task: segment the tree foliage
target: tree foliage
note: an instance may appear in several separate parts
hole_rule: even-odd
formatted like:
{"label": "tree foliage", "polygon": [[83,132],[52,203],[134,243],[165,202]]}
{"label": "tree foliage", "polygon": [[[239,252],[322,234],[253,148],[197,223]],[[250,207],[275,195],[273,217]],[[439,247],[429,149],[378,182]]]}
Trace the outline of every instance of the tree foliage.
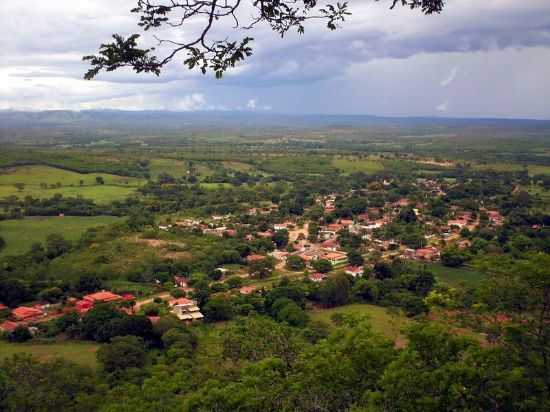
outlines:
{"label": "tree foliage", "polygon": [[[307,22],[321,19],[329,30],[336,30],[350,14],[348,2],[323,4],[317,0],[266,0],[256,1],[232,0],[228,1],[210,0],[188,0],[184,1],[172,0],[137,0],[136,7],[130,11],[137,14],[139,19],[138,24],[145,32],[159,30],[166,28],[179,29],[186,34],[188,26],[192,28],[193,34],[185,40],[180,40],[180,36],[170,39],[153,36],[157,43],[157,47],[142,48],[139,44],[141,34],[135,33],[127,37],[117,34],[113,34],[113,41],[100,46],[98,54],[83,57],[91,66],[85,75],[85,79],[92,79],[102,71],[110,72],[127,66],[137,73],[152,73],[158,75],[165,66],[181,53],[187,54],[184,64],[190,69],[199,69],[203,74],[212,71],[219,79],[226,70],[233,67],[253,54],[252,44],[254,39],[248,35],[239,40],[223,39],[211,39],[212,32],[226,22],[232,24],[233,29],[251,30],[257,26],[265,25],[282,37],[291,30],[303,35]],[[445,0],[392,0],[391,9],[400,6],[418,9],[427,15],[441,12],[444,6]],[[243,15],[251,16],[244,22]],[[160,53],[165,50],[164,56]]]}

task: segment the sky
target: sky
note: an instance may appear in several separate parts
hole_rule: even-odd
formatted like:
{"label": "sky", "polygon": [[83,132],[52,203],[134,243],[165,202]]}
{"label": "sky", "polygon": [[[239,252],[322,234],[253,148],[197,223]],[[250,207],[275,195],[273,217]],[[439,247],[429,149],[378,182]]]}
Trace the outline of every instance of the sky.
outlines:
{"label": "sky", "polygon": [[[305,35],[291,34],[282,39],[264,26],[249,32],[234,31],[223,21],[213,34],[222,38],[227,35],[237,38],[247,35],[254,37],[254,55],[243,64],[229,72],[220,80],[190,71],[183,65],[184,55],[177,57],[159,77],[125,71],[100,75],[93,81],[82,80],[88,65],[81,60],[82,56],[95,53],[101,43],[109,40],[112,33],[128,34],[139,32],[136,15],[129,12],[137,0],[0,0],[0,110],[98,109],[149,110],[240,110],[283,113],[369,114],[387,116],[491,117],[550,119],[550,0],[448,0],[442,15],[423,16],[420,12],[403,9],[390,11],[388,1],[349,0],[351,15],[338,31],[331,32],[318,22],[307,25]],[[183,28],[159,33],[165,37],[179,39],[194,35],[199,27],[195,22]],[[144,36],[145,44],[153,44],[152,32]]]}

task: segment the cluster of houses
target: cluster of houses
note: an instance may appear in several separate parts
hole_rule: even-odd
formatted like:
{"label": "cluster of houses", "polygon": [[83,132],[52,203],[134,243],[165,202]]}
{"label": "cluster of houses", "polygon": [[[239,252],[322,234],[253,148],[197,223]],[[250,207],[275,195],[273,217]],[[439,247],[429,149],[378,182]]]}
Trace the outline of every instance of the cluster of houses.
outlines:
{"label": "cluster of houses", "polygon": [[[0,314],[5,320],[0,323],[0,332],[11,332],[20,326],[29,326],[54,319],[59,317],[66,313],[76,313],[81,316],[85,315],[89,311],[97,305],[108,303],[128,303],[128,305],[121,305],[120,309],[130,315],[135,314],[135,297],[131,294],[124,294],[120,295],[107,290],[103,290],[91,294],[85,295],[80,299],[73,297],[68,298],[64,304],[37,304],[33,306],[20,306],[11,310],[6,305],[0,304]],[[179,298],[168,301],[168,305],[172,313],[179,319],[187,323],[202,320],[204,317],[197,305],[195,301],[185,298]],[[158,318],[150,317],[150,320],[154,323]]]}

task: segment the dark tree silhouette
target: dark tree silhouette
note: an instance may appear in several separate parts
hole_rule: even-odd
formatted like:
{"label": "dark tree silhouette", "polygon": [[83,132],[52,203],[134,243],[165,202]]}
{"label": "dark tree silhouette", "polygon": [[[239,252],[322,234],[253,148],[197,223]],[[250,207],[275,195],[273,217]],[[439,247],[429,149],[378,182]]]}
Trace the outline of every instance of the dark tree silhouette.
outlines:
{"label": "dark tree silhouette", "polygon": [[[304,34],[306,21],[323,20],[329,30],[336,30],[350,13],[347,2],[330,4],[316,0],[137,0],[137,6],[130,11],[139,15],[139,26],[145,31],[166,28],[193,28],[193,35],[186,41],[162,38],[153,36],[158,43],[157,47],[141,48],[137,45],[141,34],[133,34],[127,37],[117,34],[113,34],[114,41],[101,45],[97,54],[83,57],[91,66],[84,77],[89,80],[94,78],[100,71],[114,71],[123,67],[129,67],[138,73],[144,72],[159,75],[162,69],[180,53],[186,53],[185,65],[190,69],[198,68],[204,74],[212,70],[218,79],[229,68],[253,54],[253,37],[247,36],[238,40],[222,39],[211,39],[210,34],[214,27],[222,25],[226,21],[231,21],[233,29],[250,30],[261,24],[267,25],[275,32],[282,36],[291,30],[295,30],[300,34]],[[441,12],[446,0],[391,0],[390,10],[400,6],[416,9],[427,15]],[[163,56],[159,55],[158,46],[167,46],[168,51]],[[242,21],[243,14],[249,16],[246,21]],[[195,29],[197,21],[199,29]]]}

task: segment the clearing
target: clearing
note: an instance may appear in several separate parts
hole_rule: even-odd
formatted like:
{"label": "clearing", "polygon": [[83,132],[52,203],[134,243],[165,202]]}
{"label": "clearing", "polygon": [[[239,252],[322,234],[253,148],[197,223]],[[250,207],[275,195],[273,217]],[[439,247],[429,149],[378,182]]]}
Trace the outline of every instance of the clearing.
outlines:
{"label": "clearing", "polygon": [[109,225],[120,221],[124,219],[112,216],[80,217],[71,216],[59,217],[28,217],[23,219],[0,221],[0,234],[6,242],[6,248],[0,252],[0,255],[15,255],[24,253],[28,251],[32,243],[45,241],[48,235],[55,233],[60,233],[68,240],[74,241],[79,239],[86,230],[90,228]]}
{"label": "clearing", "polygon": [[42,361],[52,360],[58,358],[62,359],[93,368],[97,367],[96,353],[100,346],[98,344],[86,342],[70,342],[46,344],[28,343],[19,344],[3,342],[0,341],[0,360],[2,360],[16,354],[29,354]]}

